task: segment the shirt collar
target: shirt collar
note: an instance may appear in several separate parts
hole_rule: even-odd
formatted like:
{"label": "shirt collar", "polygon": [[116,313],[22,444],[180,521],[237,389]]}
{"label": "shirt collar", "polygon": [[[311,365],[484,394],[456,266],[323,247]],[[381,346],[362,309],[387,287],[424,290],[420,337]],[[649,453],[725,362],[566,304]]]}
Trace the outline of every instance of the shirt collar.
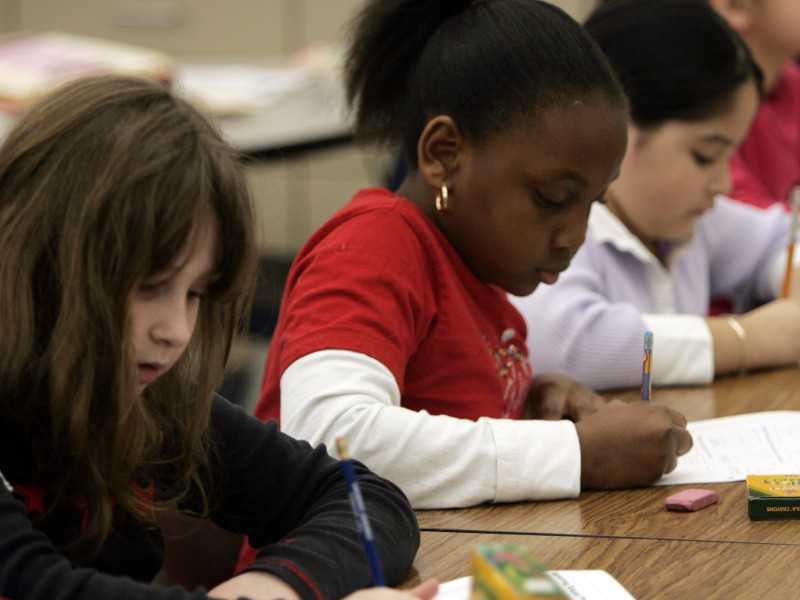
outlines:
{"label": "shirt collar", "polygon": [[[599,245],[607,244],[622,252],[630,253],[640,261],[662,266],[658,259],[623,223],[605,204],[597,202],[592,205],[588,229]],[[679,243],[670,243],[665,254],[668,264],[672,262],[679,253],[680,250],[685,248],[692,242],[693,235]]]}

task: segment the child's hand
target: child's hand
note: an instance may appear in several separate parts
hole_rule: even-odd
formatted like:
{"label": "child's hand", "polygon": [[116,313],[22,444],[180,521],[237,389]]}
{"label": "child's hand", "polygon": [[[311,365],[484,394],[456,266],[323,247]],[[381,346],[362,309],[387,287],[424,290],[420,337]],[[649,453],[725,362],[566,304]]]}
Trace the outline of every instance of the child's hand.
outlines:
{"label": "child's hand", "polygon": [[639,401],[630,403],[614,400],[598,408],[595,412],[576,423],[580,443],[582,464],[581,479],[582,489],[617,489],[650,485],[664,474],[674,470],[677,464],[677,457],[689,451],[692,446],[692,437],[686,429],[686,419],[681,413],[655,403]]}
{"label": "child's hand", "polygon": [[436,596],[438,589],[438,582],[435,580],[428,580],[419,585],[414,588],[406,590],[397,590],[385,587],[364,589],[347,596],[345,600],[431,600]]}
{"label": "child's hand", "polygon": [[527,399],[526,408],[523,414],[524,419],[542,419],[557,420],[566,418],[576,422],[593,413],[601,406],[607,402],[586,386],[565,376],[554,373],[545,373],[536,375]]}
{"label": "child's hand", "polygon": [[[299,594],[282,580],[270,574],[256,571],[250,571],[238,575],[214,588],[209,592],[209,596],[222,600],[233,600],[245,597],[254,600],[273,600],[277,599],[286,600],[299,599]],[[405,590],[397,590],[385,587],[364,589],[347,596],[347,600],[433,600],[438,590],[438,582],[434,580],[428,580],[411,589]]]}
{"label": "child's hand", "polygon": [[252,600],[273,600],[277,599],[288,600],[300,600],[300,595],[291,587],[281,579],[266,572],[250,571],[238,575],[220,584],[208,592],[210,597],[221,600],[237,600],[243,597]]}

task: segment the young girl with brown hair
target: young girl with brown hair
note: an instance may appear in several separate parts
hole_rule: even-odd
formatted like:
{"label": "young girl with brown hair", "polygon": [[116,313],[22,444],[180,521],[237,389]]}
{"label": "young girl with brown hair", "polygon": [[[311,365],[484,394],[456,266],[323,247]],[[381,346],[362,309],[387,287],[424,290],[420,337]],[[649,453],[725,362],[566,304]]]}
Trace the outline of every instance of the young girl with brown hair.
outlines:
{"label": "young girl with brown hair", "polygon": [[[14,599],[207,598],[207,592],[160,587],[150,583],[163,564],[162,538],[156,526],[163,516],[176,510],[256,540],[262,548],[253,566],[210,592],[216,598],[338,598],[371,583],[340,467],[325,451],[294,440],[215,395],[236,330],[246,312],[255,276],[254,216],[236,156],[198,111],[159,85],[133,78],[103,76],[78,80],[51,95],[23,116],[0,150],[0,298],[0,516],[0,596]],[[358,465],[358,474],[388,582],[395,585],[405,578],[420,540],[414,515],[400,490]],[[382,589],[387,598],[407,595]]]}

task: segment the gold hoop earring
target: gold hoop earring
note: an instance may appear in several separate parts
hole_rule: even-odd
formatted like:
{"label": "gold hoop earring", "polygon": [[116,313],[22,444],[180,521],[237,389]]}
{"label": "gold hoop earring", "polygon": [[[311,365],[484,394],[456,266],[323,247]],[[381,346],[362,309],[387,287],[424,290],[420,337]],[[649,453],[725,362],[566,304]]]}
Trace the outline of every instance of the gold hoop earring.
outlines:
{"label": "gold hoop earring", "polygon": [[448,209],[448,189],[446,185],[442,185],[440,192],[436,197],[435,202],[435,207],[437,212],[446,212]]}

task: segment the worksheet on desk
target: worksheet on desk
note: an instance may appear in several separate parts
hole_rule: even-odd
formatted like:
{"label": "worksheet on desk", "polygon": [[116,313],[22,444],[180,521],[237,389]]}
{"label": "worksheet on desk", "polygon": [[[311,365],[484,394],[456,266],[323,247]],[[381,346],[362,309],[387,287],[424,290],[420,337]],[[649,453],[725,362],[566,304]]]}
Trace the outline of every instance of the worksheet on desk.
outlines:
{"label": "worksheet on desk", "polygon": [[[571,600],[635,600],[615,578],[605,571],[599,570],[553,570],[548,572],[551,578],[555,580]],[[440,585],[436,600],[469,600],[473,578],[468,576],[444,583]]]}
{"label": "worksheet on desk", "polygon": [[800,411],[766,411],[690,422],[687,427],[693,438],[694,445],[686,455],[679,457],[676,469],[658,480],[654,485],[696,484],[745,480],[748,474],[800,474]]}

